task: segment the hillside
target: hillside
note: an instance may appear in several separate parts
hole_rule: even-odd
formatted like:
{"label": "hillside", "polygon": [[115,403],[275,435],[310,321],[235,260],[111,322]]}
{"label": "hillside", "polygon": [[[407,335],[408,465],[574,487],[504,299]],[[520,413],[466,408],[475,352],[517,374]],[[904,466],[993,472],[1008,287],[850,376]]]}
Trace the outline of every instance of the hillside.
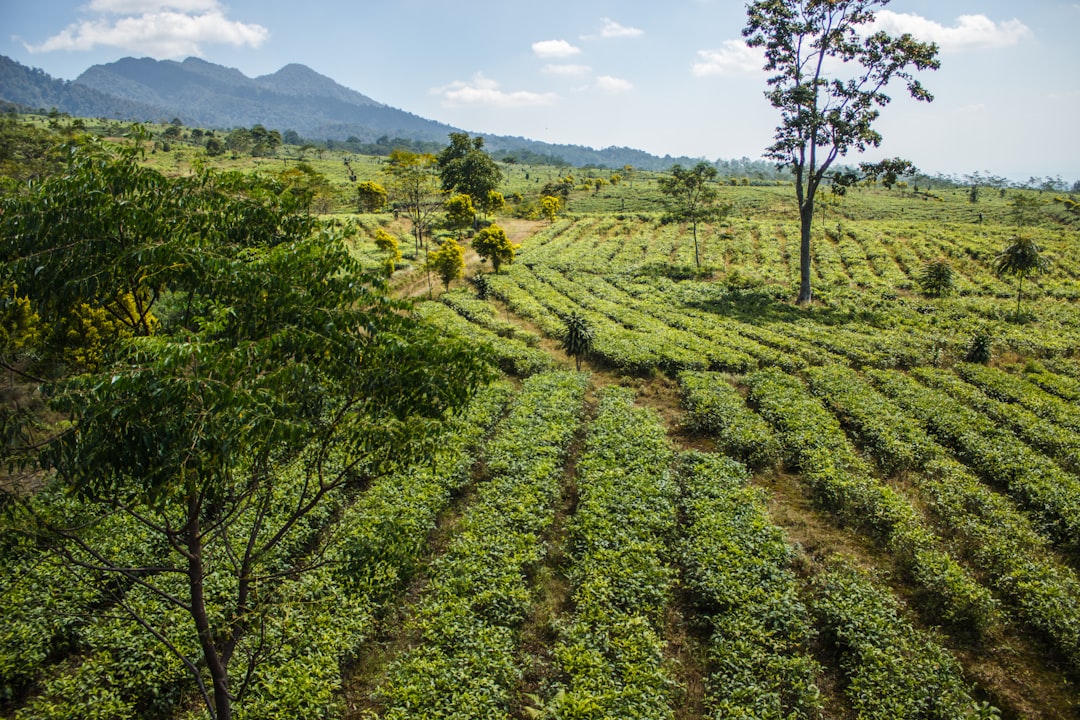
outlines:
{"label": "hillside", "polygon": [[[503,373],[434,439],[432,457],[360,483],[296,529],[272,557],[278,589],[260,588],[259,633],[248,633],[236,654],[259,659],[236,696],[237,717],[410,718],[802,718],[808,719],[1053,720],[1080,717],[1080,239],[1077,218],[1046,194],[988,193],[973,204],[966,189],[852,188],[813,229],[814,304],[792,304],[798,277],[798,225],[788,187],[729,184],[717,189],[733,209],[727,219],[699,227],[701,267],[688,228],[662,219],[655,174],[641,172],[626,182],[574,189],[566,212],[552,222],[498,216],[518,250],[514,262],[493,274],[468,246],[466,280],[433,289],[404,218],[339,209],[323,218],[365,269],[385,267],[378,230],[395,235],[404,254],[390,283],[439,334],[429,346],[485,347]],[[168,543],[148,540],[144,515],[124,512],[100,515],[92,548],[150,569],[127,582],[76,582],[66,559],[32,546],[0,515],[0,718],[191,718],[198,713],[200,656],[177,594],[145,592],[150,580],[174,581]],[[106,213],[83,211],[86,198],[108,199],[117,214],[136,208],[150,248],[215,236],[197,225],[180,236],[191,198],[156,190],[196,178],[175,150],[158,150],[141,161],[170,172],[143,194],[58,192],[75,236]],[[307,294],[308,282],[276,282],[304,257],[288,248],[270,268],[237,285],[234,304],[214,290],[214,309],[262,307],[286,290]],[[1020,231],[1036,241],[1053,264],[1026,280],[1019,313],[1016,279],[995,272],[995,257]],[[258,224],[266,207],[246,204],[211,226],[231,243]],[[580,373],[559,342],[573,313],[593,330]],[[306,457],[286,455],[274,497],[304,497]],[[530,192],[558,168],[510,168],[501,192]],[[269,174],[293,160],[220,157],[215,167]],[[935,296],[922,287],[927,264],[943,260],[951,270],[951,290]],[[41,509],[92,515],[78,495],[41,493]],[[235,532],[287,513],[296,500],[261,504]],[[1018,229],[1011,213],[1018,197],[1038,203],[1038,215]],[[207,586],[227,594],[232,562],[221,561]],[[190,334],[184,324],[178,377],[192,373]],[[245,248],[230,274],[250,267],[264,249]],[[355,159],[359,177],[379,177],[377,159]],[[133,425],[153,420],[118,393]],[[70,281],[35,255],[27,269]],[[59,260],[77,274],[82,258],[64,246]],[[195,660],[188,667],[163,648],[162,638]],[[189,315],[175,293],[161,314]],[[142,611],[143,626],[102,608]],[[341,173],[341,155],[310,160]],[[317,365],[342,359],[316,345]],[[206,382],[192,395],[203,418]],[[251,357],[242,346],[230,368]]]}
{"label": "hillside", "polygon": [[[300,64],[290,64],[271,74],[252,79],[239,71],[191,57],[181,62],[128,58],[89,68],[72,82],[61,81],[0,55],[0,99],[31,109],[54,108],[72,115],[147,122],[180,119],[186,126],[222,129],[260,125],[281,131],[292,130],[313,141],[358,139],[368,144],[382,137],[439,142],[445,142],[449,133],[460,130],[380,103]],[[600,150],[581,146],[548,144],[519,137],[484,135],[490,152],[524,152],[557,157],[574,166],[593,165],[619,168],[628,165],[644,169],[665,169],[675,162],[692,163],[695,159],[659,157],[635,149],[612,147]]]}

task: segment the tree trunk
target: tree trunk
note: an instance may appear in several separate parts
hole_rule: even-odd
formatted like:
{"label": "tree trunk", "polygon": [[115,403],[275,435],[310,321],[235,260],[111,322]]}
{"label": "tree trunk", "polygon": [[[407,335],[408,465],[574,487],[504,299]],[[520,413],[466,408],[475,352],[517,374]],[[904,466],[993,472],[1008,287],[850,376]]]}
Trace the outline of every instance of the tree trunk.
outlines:
{"label": "tree trunk", "polygon": [[1024,278],[1024,274],[1020,273],[1019,277],[1018,292],[1018,296],[1016,316],[1018,321],[1020,317],[1021,305],[1022,293],[1022,289]]}
{"label": "tree trunk", "polygon": [[801,305],[809,303],[812,299],[811,280],[811,239],[814,210],[813,200],[807,200],[800,211],[800,291],[796,302]]}
{"label": "tree trunk", "polygon": [[195,624],[204,658],[212,679],[214,708],[213,713],[214,720],[231,720],[231,698],[228,688],[229,683],[227,668],[217,650],[207,610],[203,577],[203,567],[201,553],[201,531],[199,520],[201,509],[197,491],[192,486],[188,491],[188,524],[186,536],[188,554],[188,574],[191,598],[191,614]]}
{"label": "tree trunk", "polygon": [[697,223],[695,220],[692,224],[693,230],[693,234],[695,254],[695,260],[696,266],[699,270],[701,266],[700,264],[699,247],[697,231]]}

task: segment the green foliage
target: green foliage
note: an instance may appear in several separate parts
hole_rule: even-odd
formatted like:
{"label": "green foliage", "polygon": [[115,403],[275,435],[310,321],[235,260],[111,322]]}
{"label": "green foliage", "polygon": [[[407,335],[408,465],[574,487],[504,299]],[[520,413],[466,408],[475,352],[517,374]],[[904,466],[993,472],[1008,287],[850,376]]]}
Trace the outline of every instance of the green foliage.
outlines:
{"label": "green foliage", "polygon": [[555,718],[672,718],[671,679],[664,662],[662,635],[665,609],[675,581],[674,569],[664,562],[664,539],[676,530],[676,487],[668,467],[673,459],[662,422],[653,412],[633,407],[633,393],[625,388],[611,387],[602,391],[597,416],[590,425],[585,447],[577,466],[580,497],[570,532],[570,574],[575,612],[561,628],[553,654],[565,677],[565,685],[557,691],[549,712]]}
{"label": "green foliage", "polygon": [[429,230],[436,215],[443,207],[438,194],[438,178],[436,174],[436,158],[429,154],[419,154],[403,150],[396,150],[390,154],[389,160],[383,169],[388,178],[387,187],[391,201],[405,212],[412,222],[416,251],[423,245],[423,236]]}
{"label": "green foliage", "polygon": [[821,697],[814,680],[819,668],[806,649],[812,634],[807,608],[799,601],[797,585],[790,564],[793,552],[784,539],[783,532],[768,518],[765,493],[749,484],[749,476],[743,465],[723,456],[689,452],[680,458],[679,468],[683,489],[680,505],[685,521],[679,548],[685,569],[684,581],[709,624],[710,634],[707,648],[710,673],[706,685],[707,716],[716,718],[739,717],[771,718],[812,717],[821,709]]}
{"label": "green foliage", "polygon": [[576,368],[580,371],[581,359],[588,356],[592,352],[594,339],[592,330],[585,318],[575,312],[569,315],[565,321],[565,329],[562,335],[561,346],[567,353],[575,359]]}
{"label": "green foliage", "polygon": [[400,251],[397,237],[388,232],[380,226],[375,232],[375,243],[377,248],[386,255],[384,260],[388,276],[393,274],[397,262],[401,260],[402,256]]}
{"label": "green foliage", "polygon": [[688,413],[686,424],[692,430],[710,435],[715,438],[720,451],[744,462],[754,469],[765,469],[776,464],[780,458],[780,446],[768,423],[748,408],[738,390],[720,374],[695,371],[684,371],[679,374],[678,379]]}
{"label": "green foliage", "polygon": [[496,190],[503,177],[502,171],[494,160],[483,150],[484,142],[482,137],[470,138],[467,133],[455,133],[450,134],[450,145],[440,152],[437,158],[438,169],[443,192],[458,192],[469,196],[477,209],[486,214],[494,212],[502,197]]}
{"label": "green foliage", "polygon": [[1029,510],[1044,532],[1061,546],[1074,549],[1080,540],[1080,479],[1067,473],[1040,453],[1034,451],[1007,429],[985,416],[902,374],[890,371],[873,371],[870,376],[875,385],[907,412],[921,421],[938,441],[954,450],[960,459],[989,482],[1005,490],[1022,506]]}
{"label": "green foliage", "polygon": [[512,243],[504,230],[495,223],[480,230],[474,237],[472,241],[473,248],[481,258],[491,261],[494,270],[497,274],[503,265],[508,265],[513,263],[516,251],[521,247]]}
{"label": "green foliage", "polygon": [[558,197],[546,195],[540,200],[541,215],[550,222],[554,223],[557,217],[558,213],[562,208],[563,201]]}
{"label": "green foliage", "polygon": [[991,335],[986,332],[978,332],[971,337],[964,356],[964,361],[974,363],[987,364],[991,361],[992,353],[993,339]]}
{"label": "green foliage", "polygon": [[1032,238],[1020,236],[1013,239],[995,258],[994,270],[999,275],[1013,275],[1019,278],[1017,293],[1017,318],[1020,314],[1023,282],[1028,275],[1046,273],[1049,269],[1051,264],[1049,258],[1043,255],[1040,246]]}
{"label": "green foliage", "polygon": [[372,213],[381,211],[386,206],[388,199],[388,191],[381,185],[373,181],[365,181],[357,184],[357,198],[360,212]]}
{"label": "green foliage", "polygon": [[698,239],[698,223],[708,220],[721,218],[731,210],[730,206],[719,207],[716,205],[719,195],[715,182],[718,173],[714,167],[704,162],[700,162],[689,171],[677,164],[672,167],[670,176],[662,177],[659,181],[660,190],[669,200],[668,208],[670,217],[679,221],[692,223],[696,267],[701,267]]}
{"label": "green foliage", "polygon": [[815,398],[809,395],[801,380],[770,368],[747,377],[751,390],[750,400],[777,430],[790,462],[799,468],[821,503],[847,521],[877,533],[918,584],[926,591],[935,611],[944,620],[958,624],[965,623],[983,632],[998,621],[995,599],[943,546],[942,541],[924,521],[908,499],[892,487],[876,480],[866,462],[860,457],[843,432],[837,419]]}
{"label": "green foliage", "polygon": [[[880,145],[881,135],[872,128],[882,108],[891,101],[886,89],[892,79],[905,81],[909,94],[917,100],[929,101],[933,98],[913,75],[912,70],[938,69],[937,45],[918,42],[909,33],[895,39],[882,30],[865,37],[862,28],[874,21],[874,7],[884,5],[888,0],[840,0],[836,2],[818,2],[814,0],[756,0],[747,7],[748,21],[743,31],[748,47],[765,49],[766,71],[771,72],[766,96],[782,117],[773,142],[765,156],[793,170],[801,223],[799,303],[811,301],[810,235],[815,197],[834,160],[852,151],[861,152]],[[828,73],[831,59],[844,61],[850,78],[833,79]]]}
{"label": "green foliage", "polygon": [[[93,523],[77,523],[75,518],[27,515],[28,527],[96,582],[133,582],[167,600],[168,621],[131,603],[128,607],[144,626],[188,629],[164,646],[187,666],[218,718],[230,714],[230,692],[240,694],[249,675],[239,672],[230,686],[229,661],[249,631],[281,607],[270,580],[256,593],[254,580],[303,573],[304,563],[293,566],[295,549],[311,542],[312,522],[324,518],[336,495],[351,484],[387,473],[404,460],[428,454],[431,435],[489,374],[465,344],[442,338],[383,295],[379,280],[364,273],[337,237],[297,210],[303,200],[256,179],[208,175],[173,180],[138,165],[134,151],[113,157],[99,148],[73,150],[69,172],[3,200],[3,252],[6,280],[17,283],[44,319],[77,334],[81,342],[65,344],[88,372],[50,384],[54,407],[73,420],[70,429],[44,445],[41,461],[74,495],[92,506],[135,520],[171,550],[145,563],[153,572],[92,544]],[[109,316],[126,320],[129,338],[112,326]],[[158,330],[151,308],[164,308]],[[247,547],[241,558],[230,554],[233,547]]]}
{"label": "green foliage", "polygon": [[450,197],[444,203],[444,208],[446,212],[446,226],[450,229],[458,232],[460,237],[461,231],[471,226],[476,218],[476,212],[470,196],[463,194],[459,194]]}
{"label": "green foliage", "polygon": [[446,552],[437,558],[430,569],[430,582],[421,600],[415,630],[424,642],[401,655],[388,670],[386,684],[378,691],[384,718],[438,717],[465,720],[505,718],[522,675],[517,663],[515,635],[529,611],[532,598],[526,577],[543,559],[545,547],[541,536],[554,522],[554,507],[559,495],[559,465],[578,426],[587,381],[581,374],[551,373],[529,377],[486,449],[488,479],[481,485]]}
{"label": "green foliage", "polygon": [[925,264],[918,278],[918,284],[924,294],[935,297],[944,297],[949,295],[954,287],[954,273],[947,259],[939,258]]}
{"label": "green foliage", "polygon": [[464,259],[464,248],[451,238],[446,240],[433,252],[428,255],[424,267],[429,272],[434,272],[442,281],[447,291],[452,281],[463,276],[465,264]]}
{"label": "green foliage", "polygon": [[840,652],[840,663],[849,681],[845,693],[859,717],[868,719],[923,718],[942,720],[974,719],[978,717],[959,663],[932,634],[919,631],[903,618],[898,602],[871,579],[843,560],[834,559],[826,569],[814,579],[815,593],[813,610],[824,624],[828,638]]}

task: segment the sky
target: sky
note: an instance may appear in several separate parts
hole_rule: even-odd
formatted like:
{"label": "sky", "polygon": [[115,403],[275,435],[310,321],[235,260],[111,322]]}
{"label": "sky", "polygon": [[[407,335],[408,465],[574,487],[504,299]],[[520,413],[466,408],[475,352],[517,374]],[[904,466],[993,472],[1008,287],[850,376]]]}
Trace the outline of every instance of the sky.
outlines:
{"label": "sky", "polygon": [[[656,154],[709,159],[760,158],[772,140],[779,116],[764,97],[767,77],[760,52],[746,48],[741,36],[747,5],[740,0],[459,0],[310,0],[0,0],[0,53],[58,78],[72,80],[88,67],[129,56],[179,60],[194,56],[239,70],[250,77],[269,74],[290,63],[300,63],[382,103],[466,130],[593,147],[626,146]],[[900,155],[926,172],[961,176],[979,171],[1016,180],[1058,176],[1070,183],[1080,179],[1080,41],[1080,0],[895,0],[878,11],[878,24],[893,34],[907,33],[939,45],[941,69],[918,74],[935,99],[931,104],[912,101],[898,84],[875,126],[885,138],[879,150],[846,158],[851,163]]]}

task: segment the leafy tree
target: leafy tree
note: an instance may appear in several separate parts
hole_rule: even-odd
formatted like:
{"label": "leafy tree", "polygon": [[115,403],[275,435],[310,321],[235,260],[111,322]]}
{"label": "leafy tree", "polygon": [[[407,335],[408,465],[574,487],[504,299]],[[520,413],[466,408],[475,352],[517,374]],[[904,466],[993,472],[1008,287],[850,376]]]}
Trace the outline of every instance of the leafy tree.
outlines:
{"label": "leafy tree", "polygon": [[206,140],[205,149],[207,156],[212,157],[222,156],[225,153],[226,149],[223,143],[216,137],[210,137]]}
{"label": "leafy tree", "polygon": [[484,142],[483,137],[470,138],[467,133],[450,133],[450,146],[443,149],[437,157],[438,170],[443,192],[455,192],[468,195],[477,209],[485,214],[493,213],[491,192],[497,188],[502,179],[502,171],[494,160],[483,150]]}
{"label": "leafy tree", "polygon": [[428,154],[419,154],[404,150],[393,150],[383,171],[389,176],[388,189],[391,198],[408,216],[412,222],[416,253],[423,245],[423,238],[442,206],[438,189],[438,179],[435,173],[437,162],[435,156]]}
{"label": "leafy tree", "polygon": [[544,197],[550,196],[558,198],[562,201],[563,206],[567,205],[569,201],[570,195],[575,186],[574,179],[572,176],[567,176],[545,184],[541,190],[540,194]]}
{"label": "leafy tree", "polygon": [[670,175],[660,178],[659,183],[660,189],[667,197],[669,216],[674,219],[691,224],[694,243],[696,267],[701,267],[698,234],[698,223],[724,215],[730,210],[729,206],[717,206],[719,194],[716,185],[717,169],[704,162],[699,162],[696,166],[688,170],[677,164],[671,168]]}
{"label": "leafy tree", "polygon": [[500,226],[493,224],[477,232],[472,242],[473,248],[481,258],[491,261],[494,270],[497,274],[503,264],[512,264],[516,251],[520,246],[513,244]]}
{"label": "leafy tree", "polygon": [[[860,163],[859,167],[867,181],[878,182],[888,190],[899,183],[901,177],[915,177],[919,172],[918,168],[910,161],[900,158],[892,158],[873,163]],[[850,178],[846,184],[850,185],[858,176],[841,174],[841,177]]]}
{"label": "leafy tree", "polygon": [[357,195],[359,211],[363,213],[373,213],[381,211],[387,205],[388,195],[386,188],[379,184],[373,181],[365,181],[357,184]]}
{"label": "leafy tree", "polygon": [[[931,101],[932,95],[912,76],[912,70],[936,69],[940,65],[935,44],[920,43],[908,34],[895,38],[882,31],[864,37],[859,34],[874,18],[873,8],[886,5],[889,0],[756,0],[748,5],[748,20],[743,32],[748,46],[764,48],[767,71],[773,73],[766,96],[780,112],[781,123],[765,155],[793,172],[801,226],[799,303],[811,302],[811,234],[816,194],[834,160],[853,150],[860,152],[880,145],[881,135],[872,128],[881,107],[888,103],[887,87],[894,78],[904,80],[913,99]],[[852,75],[831,77],[827,74],[836,66],[839,60]]]}
{"label": "leafy tree", "polygon": [[463,277],[464,269],[464,249],[452,238],[447,240],[433,252],[429,254],[425,263],[425,269],[429,272],[433,272],[443,281],[444,289],[448,290],[452,281]]}
{"label": "leafy tree", "polygon": [[1048,271],[1050,266],[1050,260],[1042,254],[1041,248],[1032,238],[1020,236],[1014,238],[996,257],[994,267],[995,272],[1000,276],[1008,274],[1018,276],[1019,280],[1018,284],[1017,305],[1016,316],[1020,317],[1022,292],[1022,288],[1025,277]]}
{"label": "leafy tree", "polygon": [[[54,407],[69,423],[41,446],[36,460],[72,500],[40,514],[32,498],[7,497],[10,512],[22,513],[17,525],[64,561],[76,576],[107,588],[137,588],[191,622],[162,625],[151,618],[146,602],[130,602],[123,592],[86,612],[129,616],[133,632],[150,634],[186,668],[213,719],[228,720],[261,662],[291,640],[266,633],[294,602],[281,585],[319,564],[324,540],[311,523],[381,474],[429,453],[436,428],[490,376],[486,365],[466,345],[437,335],[384,293],[377,277],[365,274],[336,234],[303,211],[303,203],[272,180],[207,173],[170,179],[139,164],[135,148],[113,155],[93,145],[73,150],[65,173],[0,199],[0,284],[19,288],[46,325],[57,323],[85,305],[129,330],[102,351],[99,366],[76,376],[52,375],[43,379]],[[118,553],[119,538],[100,538],[102,522],[122,515],[148,538],[144,565]],[[161,323],[150,322],[152,307]]]}
{"label": "leafy tree", "polygon": [[954,283],[954,273],[947,259],[939,258],[925,264],[919,276],[917,281],[924,294],[936,297],[944,297],[951,293]]}
{"label": "leafy tree", "polygon": [[490,190],[484,204],[484,211],[486,215],[493,215],[503,209],[506,205],[506,201],[504,196],[501,192],[494,190]]}
{"label": "leafy tree", "polygon": [[446,212],[446,224],[448,228],[455,231],[459,234],[474,223],[476,215],[470,196],[463,194],[457,194],[449,198],[444,204]]}
{"label": "leafy tree", "polygon": [[541,214],[548,220],[553,223],[562,207],[562,200],[557,196],[546,195],[540,200],[541,208]]}
{"label": "leafy tree", "polygon": [[396,268],[396,263],[400,261],[402,257],[400,251],[397,237],[380,227],[375,230],[375,243],[378,249],[385,254],[384,265],[387,277],[393,274]]}
{"label": "leafy tree", "polygon": [[332,185],[327,177],[307,162],[299,162],[277,173],[277,177],[284,186],[284,190],[300,201],[307,210],[321,212],[325,211],[332,202],[334,192]]}
{"label": "leafy tree", "polygon": [[594,336],[592,329],[582,315],[575,311],[565,318],[565,328],[561,343],[561,348],[574,358],[576,370],[580,371],[581,358],[588,356],[592,351]]}

